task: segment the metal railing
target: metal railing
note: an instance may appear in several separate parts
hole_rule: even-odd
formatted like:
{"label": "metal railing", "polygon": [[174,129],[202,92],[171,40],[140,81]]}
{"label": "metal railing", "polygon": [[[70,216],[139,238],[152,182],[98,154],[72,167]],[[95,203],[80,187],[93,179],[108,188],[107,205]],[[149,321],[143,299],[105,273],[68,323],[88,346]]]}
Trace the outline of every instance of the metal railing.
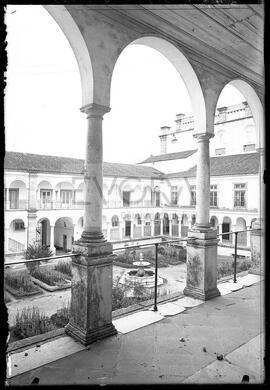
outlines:
{"label": "metal railing", "polygon": [[[157,312],[157,292],[158,270],[158,249],[159,245],[164,245],[174,243],[179,243],[184,242],[188,240],[187,236],[186,238],[179,238],[171,240],[166,240],[154,243],[137,244],[128,246],[125,246],[113,249],[113,252],[133,249],[137,249],[143,247],[151,247],[155,246],[155,275],[154,298],[154,303],[153,310]],[[53,256],[44,258],[32,259],[21,261],[10,262],[4,265],[4,267],[8,267],[8,266],[17,264],[37,262],[53,260],[62,258],[82,256],[78,253],[67,252],[65,255]],[[246,230],[234,231],[216,234],[218,235],[216,236],[231,235],[235,234],[234,259],[233,282],[235,283],[237,282],[236,275],[237,269],[236,265],[237,257],[237,242],[238,234],[244,232],[250,231],[261,230],[262,229],[244,229]]]}

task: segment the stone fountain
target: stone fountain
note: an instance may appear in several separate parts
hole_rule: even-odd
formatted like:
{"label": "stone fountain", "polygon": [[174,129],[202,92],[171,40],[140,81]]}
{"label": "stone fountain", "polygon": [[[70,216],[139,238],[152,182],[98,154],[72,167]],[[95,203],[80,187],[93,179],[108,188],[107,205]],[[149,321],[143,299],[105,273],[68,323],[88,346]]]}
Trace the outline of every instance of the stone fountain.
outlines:
{"label": "stone fountain", "polygon": [[[154,291],[155,281],[155,271],[148,269],[144,269],[150,265],[150,262],[144,261],[143,257],[143,253],[140,252],[139,261],[134,261],[133,264],[137,269],[132,269],[123,273],[119,280],[119,284],[130,286],[130,289],[127,291],[126,296],[134,296],[134,289],[131,287],[135,284],[138,284],[144,287],[149,294]],[[164,279],[158,276],[157,281],[157,285],[158,287],[164,284]]]}

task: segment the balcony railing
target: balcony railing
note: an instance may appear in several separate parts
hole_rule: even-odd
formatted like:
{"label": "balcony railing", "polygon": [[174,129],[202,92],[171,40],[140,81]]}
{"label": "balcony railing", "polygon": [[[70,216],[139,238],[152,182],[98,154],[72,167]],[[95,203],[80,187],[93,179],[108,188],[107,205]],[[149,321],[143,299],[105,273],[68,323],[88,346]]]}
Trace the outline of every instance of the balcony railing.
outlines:
{"label": "balcony railing", "polygon": [[26,210],[28,207],[28,201],[26,200],[19,200],[16,202],[5,202],[5,209],[8,210]]}

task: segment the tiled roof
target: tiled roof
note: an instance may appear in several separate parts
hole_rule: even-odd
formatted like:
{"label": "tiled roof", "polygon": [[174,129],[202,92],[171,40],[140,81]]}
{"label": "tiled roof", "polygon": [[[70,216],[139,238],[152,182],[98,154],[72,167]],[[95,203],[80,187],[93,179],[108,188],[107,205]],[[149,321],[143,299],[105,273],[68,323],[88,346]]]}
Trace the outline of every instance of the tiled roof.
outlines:
{"label": "tiled roof", "polygon": [[151,156],[145,160],[138,164],[150,163],[155,162],[172,160],[179,159],[184,159],[188,157],[196,152],[196,148],[195,150],[191,150],[179,152],[164,154],[155,156]]}
{"label": "tiled roof", "polygon": [[[210,175],[213,176],[241,175],[250,174],[258,174],[259,170],[259,153],[253,152],[255,153],[246,153],[242,154],[213,157],[210,158]],[[170,178],[187,177],[196,177],[196,166],[193,167],[185,171],[168,174],[165,176]]]}
{"label": "tiled roof", "polygon": [[[76,174],[82,174],[84,167],[84,160],[66,157],[53,156],[23,153],[6,151],[4,163],[4,168],[9,170],[43,172],[49,173]],[[112,163],[103,162],[103,172],[104,176],[129,177],[138,177],[143,178],[158,177],[162,177],[163,173],[154,168],[145,166],[128,164]]]}

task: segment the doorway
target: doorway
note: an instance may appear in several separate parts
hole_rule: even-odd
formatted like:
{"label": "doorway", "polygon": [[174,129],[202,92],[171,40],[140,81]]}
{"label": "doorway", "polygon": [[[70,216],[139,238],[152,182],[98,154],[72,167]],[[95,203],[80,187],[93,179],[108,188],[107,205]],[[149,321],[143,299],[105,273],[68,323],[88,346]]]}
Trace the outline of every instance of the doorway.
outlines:
{"label": "doorway", "polygon": [[66,253],[67,251],[67,235],[63,235],[63,249]]}
{"label": "doorway", "polygon": [[125,235],[126,237],[130,237],[131,235],[131,221],[125,221]]}

